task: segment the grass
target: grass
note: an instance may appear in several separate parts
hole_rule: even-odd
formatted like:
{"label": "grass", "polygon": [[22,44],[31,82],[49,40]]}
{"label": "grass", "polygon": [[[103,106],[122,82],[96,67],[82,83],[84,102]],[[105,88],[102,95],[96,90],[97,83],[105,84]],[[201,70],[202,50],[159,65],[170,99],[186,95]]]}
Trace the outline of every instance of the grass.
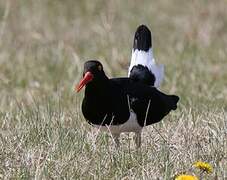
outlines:
{"label": "grass", "polygon": [[[226,0],[214,1],[210,0],[192,1],[181,0],[141,1],[90,1],[56,0],[22,1],[1,0],[0,5],[0,151],[0,178],[5,179],[150,179],[170,179],[179,173],[197,173],[192,167],[193,162],[200,160],[208,162],[213,166],[214,172],[205,178],[210,179],[225,179],[227,166],[227,130],[226,111],[227,91],[226,86],[227,70],[227,11]],[[116,149],[111,138],[105,133],[98,133],[84,120],[80,109],[83,93],[77,94],[73,91],[74,84],[81,78],[82,64],[89,59],[99,59],[104,65],[105,70],[110,77],[126,76],[129,63],[133,37],[136,27],[142,23],[147,24],[153,31],[154,53],[159,63],[165,64],[166,70],[166,78],[161,88],[163,92],[178,94],[181,98],[179,108],[168,116],[160,123],[145,128],[142,135],[142,146],[141,150],[136,150],[132,140],[132,134],[121,135],[121,149]]]}

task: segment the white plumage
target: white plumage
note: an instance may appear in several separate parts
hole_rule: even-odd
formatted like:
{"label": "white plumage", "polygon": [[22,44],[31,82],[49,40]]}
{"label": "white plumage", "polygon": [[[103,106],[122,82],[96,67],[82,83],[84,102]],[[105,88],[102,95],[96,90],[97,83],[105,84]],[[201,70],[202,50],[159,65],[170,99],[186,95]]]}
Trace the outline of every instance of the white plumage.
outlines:
{"label": "white plumage", "polygon": [[130,76],[130,71],[132,70],[133,66],[140,65],[138,64],[148,67],[149,70],[153,73],[155,77],[155,81],[154,86],[158,88],[159,88],[164,78],[164,65],[160,64],[161,65],[157,65],[154,58],[153,57],[153,51],[150,47],[148,51],[138,50],[139,49],[132,50],[131,62],[129,67],[128,76]]}
{"label": "white plumage", "polygon": [[113,134],[119,134],[123,132],[138,132],[142,130],[142,127],[138,124],[137,117],[135,113],[135,112],[132,111],[134,110],[130,110],[130,114],[129,118],[125,123],[118,125],[114,125],[104,126],[94,125],[94,126],[102,131],[109,131]]}

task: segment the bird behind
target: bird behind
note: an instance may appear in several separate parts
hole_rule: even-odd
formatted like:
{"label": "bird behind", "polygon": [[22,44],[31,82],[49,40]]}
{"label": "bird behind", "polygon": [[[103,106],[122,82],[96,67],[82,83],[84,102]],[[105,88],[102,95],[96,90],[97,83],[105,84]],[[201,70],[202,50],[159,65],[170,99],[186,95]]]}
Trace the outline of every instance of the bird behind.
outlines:
{"label": "bird behind", "polygon": [[148,85],[154,86],[156,87],[160,87],[162,80],[163,82],[164,76],[164,66],[162,65],[157,65],[153,56],[152,42],[152,38],[151,33],[147,26],[143,25],[140,25],[137,29],[134,37],[132,53],[131,60],[128,72],[128,76],[133,80],[138,81],[144,83],[144,82]]}

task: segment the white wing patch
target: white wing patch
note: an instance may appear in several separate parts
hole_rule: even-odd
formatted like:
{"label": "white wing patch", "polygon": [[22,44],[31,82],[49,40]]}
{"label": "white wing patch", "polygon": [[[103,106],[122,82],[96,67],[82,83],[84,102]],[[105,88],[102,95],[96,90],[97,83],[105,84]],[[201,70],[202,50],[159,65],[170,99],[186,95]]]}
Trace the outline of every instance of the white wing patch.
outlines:
{"label": "white wing patch", "polygon": [[155,59],[153,57],[153,51],[151,47],[147,52],[145,51],[136,49],[135,52],[133,49],[132,51],[132,55],[130,64],[128,74],[129,77],[130,75],[130,71],[132,70],[133,66],[140,64],[144,66],[148,67],[149,70],[154,74],[156,79],[155,82],[154,86],[159,88],[164,78],[164,65],[156,65]]}

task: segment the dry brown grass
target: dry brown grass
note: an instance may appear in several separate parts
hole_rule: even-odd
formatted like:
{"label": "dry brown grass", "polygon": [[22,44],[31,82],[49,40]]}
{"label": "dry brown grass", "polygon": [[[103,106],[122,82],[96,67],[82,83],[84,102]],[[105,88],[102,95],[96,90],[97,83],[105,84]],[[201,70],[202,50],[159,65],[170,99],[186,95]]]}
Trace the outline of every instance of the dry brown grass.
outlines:
{"label": "dry brown grass", "polygon": [[[204,179],[227,179],[227,126],[226,111],[227,91],[226,86],[227,70],[227,1],[223,0],[215,1],[210,0],[192,1],[181,0],[141,1],[134,0],[130,1],[103,1],[45,0],[19,0],[1,0],[0,5],[0,144],[0,178],[7,179],[29,179],[33,178],[42,179],[148,179],[171,179],[175,175],[182,172],[199,173],[191,167],[193,163],[198,160],[209,162],[215,171]],[[103,63],[108,76],[126,76],[129,62],[134,31],[140,23],[147,24],[152,30],[154,38],[154,53],[159,62],[166,65],[166,78],[161,89],[168,93],[175,93],[181,97],[180,105],[177,111],[172,113],[160,123],[146,128],[143,132],[143,140],[142,147],[138,152],[134,147],[131,135],[123,135],[121,139],[121,148],[116,150],[111,139],[107,134],[101,133],[96,138],[96,130],[91,128],[82,117],[80,109],[82,94],[78,95],[73,92],[74,83],[80,79],[83,62],[89,59],[98,59]]]}

